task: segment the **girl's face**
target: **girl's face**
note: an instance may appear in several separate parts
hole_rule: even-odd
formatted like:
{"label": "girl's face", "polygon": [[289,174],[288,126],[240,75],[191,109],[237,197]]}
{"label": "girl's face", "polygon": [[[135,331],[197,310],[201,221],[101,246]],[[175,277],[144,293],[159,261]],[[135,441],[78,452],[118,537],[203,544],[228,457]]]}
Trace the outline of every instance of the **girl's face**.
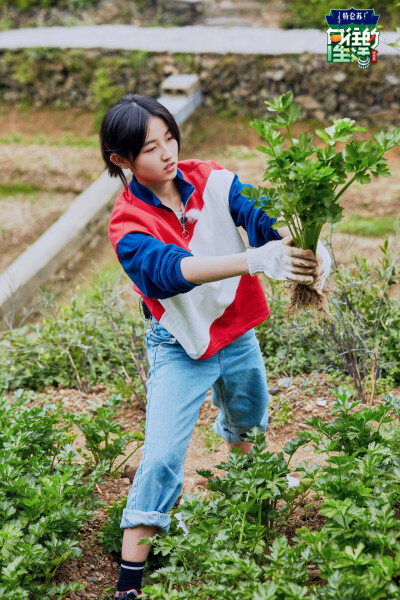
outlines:
{"label": "girl's face", "polygon": [[[132,172],[138,181],[144,185],[151,183],[157,183],[166,182],[174,179],[177,171],[178,153],[178,143],[169,130],[168,126],[162,118],[156,117],[152,117],[150,121],[149,130],[144,144],[139,154],[130,166]],[[167,171],[165,168],[173,162],[173,167]]]}

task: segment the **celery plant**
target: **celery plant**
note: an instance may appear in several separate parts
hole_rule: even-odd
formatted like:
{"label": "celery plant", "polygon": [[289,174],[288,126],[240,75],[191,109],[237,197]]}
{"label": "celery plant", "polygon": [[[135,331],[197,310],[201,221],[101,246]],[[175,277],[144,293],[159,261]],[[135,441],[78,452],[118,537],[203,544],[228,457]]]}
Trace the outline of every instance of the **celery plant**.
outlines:
{"label": "celery plant", "polygon": [[[390,132],[381,131],[373,136],[373,140],[354,140],[348,143],[343,150],[337,151],[336,146],[337,142],[348,142],[356,131],[367,131],[363,127],[355,126],[355,121],[348,118],[334,119],[334,124],[322,130],[318,129],[314,132],[326,143],[325,148],[314,147],[312,136],[307,132],[300,134],[298,140],[293,137],[291,127],[300,116],[300,108],[294,100],[293,93],[290,91],[282,96],[266,101],[269,110],[277,114],[264,120],[254,119],[249,123],[261,136],[267,142],[266,146],[259,145],[255,148],[268,156],[263,181],[268,181],[274,184],[275,188],[245,188],[243,195],[254,201],[256,207],[261,207],[269,216],[278,218],[274,228],[288,226],[296,246],[305,249],[311,249],[315,255],[317,244],[322,227],[326,223],[335,223],[341,221],[343,209],[337,201],[355,180],[363,184],[371,182],[370,175],[390,177],[390,173],[383,155],[392,147],[400,145],[400,127]],[[290,144],[284,147],[286,139],[281,130],[286,130]]]}

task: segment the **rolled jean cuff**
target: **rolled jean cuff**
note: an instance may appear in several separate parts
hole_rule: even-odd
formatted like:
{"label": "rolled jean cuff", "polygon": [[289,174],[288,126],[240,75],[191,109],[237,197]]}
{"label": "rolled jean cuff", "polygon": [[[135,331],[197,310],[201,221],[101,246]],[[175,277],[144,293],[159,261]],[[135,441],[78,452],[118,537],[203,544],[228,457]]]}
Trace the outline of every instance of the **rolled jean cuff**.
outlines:
{"label": "rolled jean cuff", "polygon": [[169,515],[156,511],[144,511],[128,509],[124,509],[120,525],[120,528],[132,528],[139,525],[152,526],[158,526],[163,532],[168,532],[171,523],[171,519]]}
{"label": "rolled jean cuff", "polygon": [[227,442],[232,444],[241,443],[246,440],[246,432],[242,432],[238,433],[236,432],[230,431],[223,427],[218,419],[213,423],[212,427],[215,433],[216,433]]}

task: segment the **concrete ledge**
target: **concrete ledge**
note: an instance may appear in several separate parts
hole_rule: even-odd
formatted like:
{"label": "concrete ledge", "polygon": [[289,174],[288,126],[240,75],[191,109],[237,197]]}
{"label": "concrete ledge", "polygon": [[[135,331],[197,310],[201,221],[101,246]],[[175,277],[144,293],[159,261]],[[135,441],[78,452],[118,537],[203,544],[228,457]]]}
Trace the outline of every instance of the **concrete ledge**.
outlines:
{"label": "concrete ledge", "polygon": [[120,180],[110,178],[105,171],[100,177],[78,196],[65,213],[13,262],[0,276],[0,312],[4,314],[19,307],[27,302],[40,284],[44,282],[60,268],[75,252],[89,241],[93,232],[97,230],[103,222],[116,197],[120,192],[123,186]]}
{"label": "concrete ledge", "polygon": [[199,90],[189,97],[179,96],[162,96],[158,98],[158,101],[166,107],[173,115],[178,125],[182,124],[202,103],[203,99],[202,92]]}
{"label": "concrete ledge", "polygon": [[[98,25],[92,26],[29,28],[0,32],[0,49],[17,49],[37,47],[76,48],[98,48],[140,50],[152,52],[174,52],[201,53],[267,55],[302,54],[327,54],[327,34],[317,29],[305,29],[282,30],[273,28],[201,26],[164,27],[141,27],[126,25]],[[387,45],[399,38],[399,33],[383,31],[379,37],[379,55],[397,55],[399,50]]]}
{"label": "concrete ledge", "polygon": [[162,83],[160,87],[162,94],[169,95],[184,95],[188,96],[193,94],[200,89],[200,84],[198,76],[194,74],[181,74],[177,75],[171,75],[166,78]]}

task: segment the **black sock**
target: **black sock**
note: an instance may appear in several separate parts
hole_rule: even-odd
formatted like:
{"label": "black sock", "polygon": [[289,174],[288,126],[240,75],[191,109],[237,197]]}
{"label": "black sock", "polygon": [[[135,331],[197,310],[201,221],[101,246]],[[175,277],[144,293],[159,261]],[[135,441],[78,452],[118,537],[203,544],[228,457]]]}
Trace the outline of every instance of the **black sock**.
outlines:
{"label": "black sock", "polygon": [[121,559],[121,567],[119,579],[117,585],[117,591],[127,591],[132,589],[136,589],[139,593],[141,591],[142,579],[145,562],[131,562]]}

